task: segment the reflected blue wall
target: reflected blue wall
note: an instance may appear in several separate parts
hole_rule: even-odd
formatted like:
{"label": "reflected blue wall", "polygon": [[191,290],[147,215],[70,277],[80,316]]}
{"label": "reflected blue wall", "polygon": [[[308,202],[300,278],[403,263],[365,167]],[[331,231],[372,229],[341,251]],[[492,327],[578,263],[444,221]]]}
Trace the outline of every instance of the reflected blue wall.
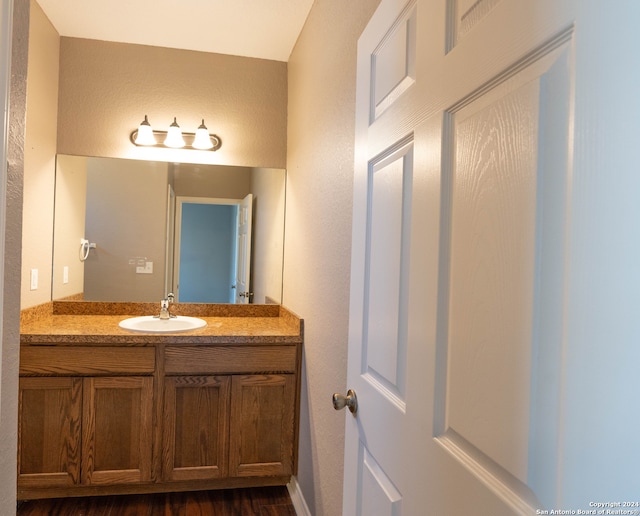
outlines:
{"label": "reflected blue wall", "polygon": [[235,241],[237,205],[221,205],[182,203],[182,214],[180,251],[179,302],[226,303],[233,301],[233,292],[231,288],[235,281]]}

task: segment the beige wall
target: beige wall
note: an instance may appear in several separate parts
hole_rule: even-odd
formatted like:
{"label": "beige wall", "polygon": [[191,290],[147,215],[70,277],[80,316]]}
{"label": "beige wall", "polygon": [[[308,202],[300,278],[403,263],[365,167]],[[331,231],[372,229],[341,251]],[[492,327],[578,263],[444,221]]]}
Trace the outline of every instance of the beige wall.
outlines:
{"label": "beige wall", "polygon": [[[59,156],[57,160],[55,187],[55,203],[53,261],[52,299],[61,299],[81,295],[84,290],[84,262],[80,262],[80,240],[85,237],[85,224],[87,181],[87,158],[82,156]],[[64,267],[68,268],[67,283],[64,283]]]}
{"label": "beige wall", "polygon": [[[28,73],[27,78],[27,112],[24,161],[24,192],[22,254],[22,274],[21,303],[22,307],[30,307],[49,301],[51,296],[53,209],[53,193],[55,178],[55,167],[58,91],[59,36],[36,2],[32,0],[30,16]],[[38,269],[38,290],[30,290],[30,274],[32,269]]]}
{"label": "beige wall", "polygon": [[[165,296],[165,270],[166,252],[168,163],[134,160],[88,159],[87,173],[85,238],[96,245],[84,263],[84,299],[91,301],[105,301],[157,302]],[[137,260],[152,263],[153,272],[149,274],[137,274]],[[57,271],[63,264],[56,264]]]}
{"label": "beige wall", "polygon": [[340,0],[316,0],[289,62],[289,86],[287,158],[288,179],[285,248],[284,304],[305,319],[305,335],[303,391],[298,482],[312,514],[319,516],[336,516],[341,514],[345,412],[334,412],[331,402],[333,392],[345,392],[348,326],[355,98],[356,41],[378,4],[378,0],[347,2]]}
{"label": "beige wall", "polygon": [[252,170],[251,192],[253,193],[253,241],[251,269],[252,273],[253,303],[266,303],[268,298],[280,302],[282,297],[282,257],[284,241],[285,193],[283,186],[285,182],[285,172],[281,169],[269,169],[261,168]]}
{"label": "beige wall", "polygon": [[[287,89],[287,63],[251,58],[63,37],[61,42],[58,153],[68,154],[249,166],[285,168]],[[152,127],[165,131],[175,116],[184,132],[194,132],[203,117],[210,131],[220,136],[223,146],[216,152],[140,148],[130,144],[129,135],[147,114]]]}
{"label": "beige wall", "polygon": [[210,166],[203,167],[196,164],[177,163],[170,165],[170,170],[173,170],[173,186],[176,196],[242,199],[251,191],[251,185],[252,169],[247,167],[215,166],[215,169]]}

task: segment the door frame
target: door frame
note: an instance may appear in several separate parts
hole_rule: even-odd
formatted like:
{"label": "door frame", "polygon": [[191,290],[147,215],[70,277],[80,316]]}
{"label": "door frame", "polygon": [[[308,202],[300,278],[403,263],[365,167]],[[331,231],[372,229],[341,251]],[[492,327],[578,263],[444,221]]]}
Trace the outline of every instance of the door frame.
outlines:
{"label": "door frame", "polygon": [[164,296],[173,291],[174,285],[174,266],[173,262],[175,254],[176,230],[175,222],[176,218],[176,194],[171,184],[167,185],[167,214],[166,237],[165,266],[165,275]]}
{"label": "door frame", "polygon": [[[173,280],[172,287],[176,302],[179,302],[180,263],[181,225],[182,221],[182,204],[204,204],[226,206],[235,205],[239,209],[242,199],[213,198],[205,197],[176,196],[175,201],[174,236]],[[237,261],[237,237],[238,217],[236,213],[236,220],[234,234],[235,245],[233,252],[234,257],[233,262],[234,271],[231,279],[235,281],[236,272],[235,269]],[[229,297],[234,299],[231,303],[235,302],[235,293]],[[231,290],[235,289],[235,285],[233,285]]]}

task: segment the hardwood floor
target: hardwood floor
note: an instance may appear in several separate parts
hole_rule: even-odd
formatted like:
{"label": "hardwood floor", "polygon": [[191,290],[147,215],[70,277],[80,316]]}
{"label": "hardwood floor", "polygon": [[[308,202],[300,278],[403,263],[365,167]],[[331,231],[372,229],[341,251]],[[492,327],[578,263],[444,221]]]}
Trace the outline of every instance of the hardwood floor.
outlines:
{"label": "hardwood floor", "polygon": [[101,497],[72,498],[24,501],[18,504],[17,516],[296,516],[293,506],[286,487],[265,487],[257,488],[144,495],[129,495]]}

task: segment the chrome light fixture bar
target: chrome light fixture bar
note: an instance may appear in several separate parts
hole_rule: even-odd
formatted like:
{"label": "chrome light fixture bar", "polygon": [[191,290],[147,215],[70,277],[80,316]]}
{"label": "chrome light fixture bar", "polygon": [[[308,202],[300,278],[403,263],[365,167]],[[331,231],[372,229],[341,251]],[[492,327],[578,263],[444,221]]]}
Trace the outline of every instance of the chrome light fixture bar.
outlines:
{"label": "chrome light fixture bar", "polygon": [[135,146],[181,149],[206,150],[215,151],[219,149],[221,145],[221,139],[216,135],[210,134],[204,123],[204,118],[201,124],[197,129],[195,133],[188,133],[182,132],[175,117],[173,122],[170,126],[168,131],[160,131],[152,129],[146,114],[139,127],[130,134],[130,140]]}

